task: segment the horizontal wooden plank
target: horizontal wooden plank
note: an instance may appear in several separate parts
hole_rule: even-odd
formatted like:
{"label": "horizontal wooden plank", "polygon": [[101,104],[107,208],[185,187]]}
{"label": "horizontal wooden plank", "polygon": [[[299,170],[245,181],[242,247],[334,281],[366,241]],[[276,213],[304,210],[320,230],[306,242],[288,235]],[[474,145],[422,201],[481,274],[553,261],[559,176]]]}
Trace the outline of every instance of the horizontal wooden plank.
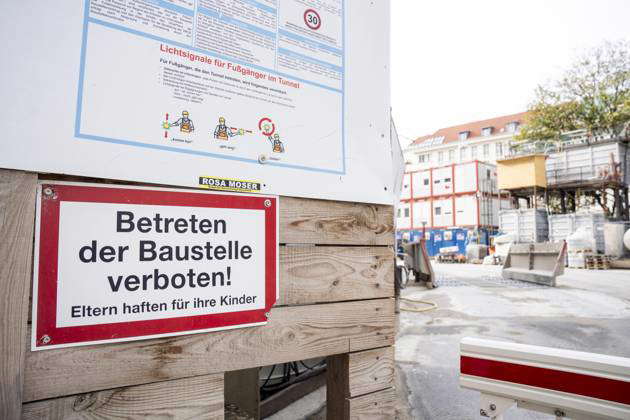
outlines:
{"label": "horizontal wooden plank", "polygon": [[24,401],[31,401],[100,390],[266,365],[392,345],[394,341],[394,299],[386,299],[274,308],[266,326],[142,341],[27,352],[24,383]]}
{"label": "horizontal wooden plank", "polygon": [[361,203],[355,203],[281,197],[280,204],[280,243],[291,243],[363,245],[394,245],[394,223],[393,206],[376,205]]}
{"label": "horizontal wooden plank", "polygon": [[130,419],[162,418],[175,419],[224,419],[223,374],[214,374],[95,392],[23,404],[22,420],[53,420],[121,418]]}
{"label": "horizontal wooden plank", "polygon": [[365,419],[376,420],[390,420],[395,418],[395,409],[396,393],[394,388],[387,389],[346,400],[347,409],[345,418],[352,420],[361,420]]}
{"label": "horizontal wooden plank", "polygon": [[280,293],[278,305],[304,304],[350,300],[368,299],[394,296],[394,257],[392,247],[327,247],[305,246],[303,247],[280,247]]}
{"label": "horizontal wooden plank", "polygon": [[382,348],[348,354],[349,360],[348,366],[349,374],[347,397],[354,397],[388,388],[394,386],[394,375],[395,371],[394,352],[393,347]]}

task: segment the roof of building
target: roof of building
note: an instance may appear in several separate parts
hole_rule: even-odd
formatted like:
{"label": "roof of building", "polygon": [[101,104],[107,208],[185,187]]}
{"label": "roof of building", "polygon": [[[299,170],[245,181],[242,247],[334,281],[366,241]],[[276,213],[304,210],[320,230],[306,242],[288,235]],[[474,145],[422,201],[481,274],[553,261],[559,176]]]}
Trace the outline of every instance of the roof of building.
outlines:
{"label": "roof of building", "polygon": [[481,132],[483,128],[492,127],[492,134],[498,134],[504,132],[507,125],[512,122],[517,122],[521,125],[526,118],[527,112],[512,114],[493,118],[454,126],[440,129],[432,134],[427,135],[416,138],[412,144],[417,145],[425,142],[431,140],[443,138],[439,143],[447,143],[459,141],[459,133],[469,131],[468,139],[472,139],[481,136]]}

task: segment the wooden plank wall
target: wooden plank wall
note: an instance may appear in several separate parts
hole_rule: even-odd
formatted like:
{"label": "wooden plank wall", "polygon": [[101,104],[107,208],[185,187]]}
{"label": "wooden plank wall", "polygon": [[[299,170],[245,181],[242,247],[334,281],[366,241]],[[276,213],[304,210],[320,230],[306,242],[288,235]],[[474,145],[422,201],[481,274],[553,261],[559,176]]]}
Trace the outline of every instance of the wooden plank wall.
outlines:
{"label": "wooden plank wall", "polygon": [[354,418],[365,413],[383,418],[393,417],[393,348],[395,332],[393,254],[393,207],[281,197],[280,203],[280,295],[266,326],[148,340],[30,352],[30,327],[27,322],[27,301],[31,272],[36,176],[13,171],[0,171],[0,232],[14,241],[0,241],[0,258],[11,263],[0,266],[0,299],[13,296],[10,306],[1,305],[3,313],[0,335],[2,385],[0,390],[1,418],[56,419],[71,418],[150,417],[159,414],[173,418],[223,418],[224,372],[310,358],[327,356],[334,367],[328,378],[329,388],[342,390],[339,394],[331,394],[328,403],[335,410],[335,419]]}

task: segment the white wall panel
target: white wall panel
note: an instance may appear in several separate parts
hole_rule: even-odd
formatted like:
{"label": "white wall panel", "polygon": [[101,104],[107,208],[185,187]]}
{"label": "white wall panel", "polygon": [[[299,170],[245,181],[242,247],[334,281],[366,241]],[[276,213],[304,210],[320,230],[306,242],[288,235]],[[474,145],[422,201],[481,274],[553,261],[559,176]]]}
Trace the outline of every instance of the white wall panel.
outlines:
{"label": "white wall panel", "polygon": [[413,182],[413,197],[416,198],[423,197],[421,198],[430,197],[431,193],[431,189],[430,178],[431,175],[429,170],[424,171],[416,172],[412,174]]}
{"label": "white wall panel", "polygon": [[468,162],[470,163],[461,164],[455,166],[455,193],[473,192],[477,190],[477,186],[476,184],[477,180],[475,172],[476,168],[476,162]]}
{"label": "white wall panel", "polygon": [[433,168],[433,195],[436,196],[451,194],[453,193],[453,166],[446,166],[448,167]]}
{"label": "white wall panel", "polygon": [[413,202],[413,225],[415,229],[422,228],[422,223],[425,222],[427,228],[433,227],[431,225],[431,202],[428,200],[418,200]]}
{"label": "white wall panel", "polygon": [[455,204],[456,226],[464,226],[477,225],[478,221],[477,206],[477,199],[475,195],[466,195],[464,196],[459,196],[455,198]]}

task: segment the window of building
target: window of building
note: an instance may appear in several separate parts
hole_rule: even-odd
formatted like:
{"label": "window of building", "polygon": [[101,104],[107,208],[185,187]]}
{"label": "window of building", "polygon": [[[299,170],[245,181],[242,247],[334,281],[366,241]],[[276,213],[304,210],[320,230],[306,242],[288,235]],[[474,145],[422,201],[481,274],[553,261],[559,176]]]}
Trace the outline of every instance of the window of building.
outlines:
{"label": "window of building", "polygon": [[466,147],[462,147],[460,150],[460,161],[465,161],[467,158],[468,148]]}
{"label": "window of building", "polygon": [[429,179],[427,178],[426,177],[423,181],[423,185],[429,185]]}
{"label": "window of building", "polygon": [[435,215],[441,215],[441,207],[435,207]]}
{"label": "window of building", "polygon": [[471,158],[475,159],[477,156],[477,146],[472,146],[471,149]]}
{"label": "window of building", "polygon": [[484,144],[483,147],[483,154],[484,158],[487,158],[489,155],[490,149],[490,145],[488,144]]}
{"label": "window of building", "polygon": [[486,178],[489,179],[491,178],[491,171],[492,170],[488,169],[486,171]]}
{"label": "window of building", "polygon": [[418,157],[418,162],[420,163],[424,163],[425,161],[425,156],[424,154],[420,154]]}
{"label": "window of building", "polygon": [[397,211],[397,217],[400,218],[401,216],[401,211],[400,207]]}
{"label": "window of building", "polygon": [[441,151],[439,152],[438,153],[438,162],[442,162],[444,158],[444,153],[445,152]]}
{"label": "window of building", "polygon": [[449,177],[450,178],[445,178],[444,181],[446,183],[451,182],[451,178]]}
{"label": "window of building", "polygon": [[404,217],[409,217],[410,210],[408,209],[410,208],[405,208],[404,211]]}
{"label": "window of building", "polygon": [[514,133],[518,130],[519,124],[518,122],[509,122],[506,127],[508,132],[513,133]]}
{"label": "window of building", "polygon": [[454,149],[450,149],[448,152],[449,160],[451,162],[455,161],[455,151]]}
{"label": "window of building", "polygon": [[482,136],[490,136],[492,134],[493,128],[494,127],[484,127],[481,132]]}
{"label": "window of building", "polygon": [[463,132],[459,132],[459,140],[463,140],[461,141],[468,139],[470,132],[468,131],[461,131]]}
{"label": "window of building", "polygon": [[496,143],[495,146],[495,151],[496,157],[503,157],[503,144],[501,143]]}
{"label": "window of building", "polygon": [[439,184],[440,182],[439,178],[438,180],[437,178],[435,181],[434,179],[434,184]]}

